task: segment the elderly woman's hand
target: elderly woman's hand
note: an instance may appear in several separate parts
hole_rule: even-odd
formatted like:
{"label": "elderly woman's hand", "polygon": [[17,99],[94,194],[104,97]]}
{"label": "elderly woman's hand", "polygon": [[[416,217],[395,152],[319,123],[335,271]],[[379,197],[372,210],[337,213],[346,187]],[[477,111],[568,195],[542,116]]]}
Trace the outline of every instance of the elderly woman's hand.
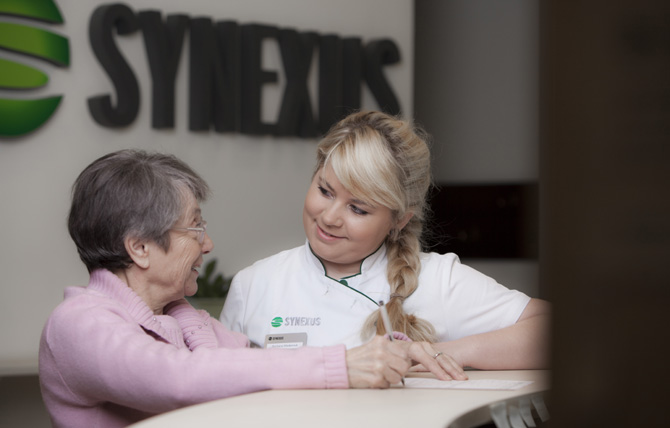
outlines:
{"label": "elderly woman's hand", "polygon": [[400,383],[402,378],[411,366],[411,359],[405,346],[401,345],[401,341],[392,342],[381,336],[377,336],[370,342],[361,346],[346,351],[346,359],[350,388],[387,388],[392,384]]}

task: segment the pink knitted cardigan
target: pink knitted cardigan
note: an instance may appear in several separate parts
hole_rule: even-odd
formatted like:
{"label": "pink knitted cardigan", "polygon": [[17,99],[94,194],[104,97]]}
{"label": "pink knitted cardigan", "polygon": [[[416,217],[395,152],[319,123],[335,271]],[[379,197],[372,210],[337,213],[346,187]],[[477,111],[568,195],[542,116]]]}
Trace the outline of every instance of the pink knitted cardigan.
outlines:
{"label": "pink knitted cardigan", "polygon": [[153,415],[196,403],[261,390],[276,389],[348,388],[344,346],[290,350],[272,349],[250,349],[246,336],[228,330],[204,311],[197,311],[184,298],[167,306],[164,315],[155,315],[136,293],[111,272],[104,270],[92,272],[88,287],[70,287],[66,289],[64,301],[55,309],[47,321],[42,334],[39,353],[39,371],[43,398],[54,427],[109,427],[124,426]]}

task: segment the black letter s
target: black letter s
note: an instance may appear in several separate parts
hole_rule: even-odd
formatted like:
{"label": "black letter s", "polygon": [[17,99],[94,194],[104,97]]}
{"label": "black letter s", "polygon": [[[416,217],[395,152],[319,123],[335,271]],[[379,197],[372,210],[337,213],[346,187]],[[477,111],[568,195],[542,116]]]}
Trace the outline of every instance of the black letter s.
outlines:
{"label": "black letter s", "polygon": [[132,70],[121,54],[114,42],[112,33],[115,26],[119,35],[130,34],[138,30],[139,26],[137,17],[129,7],[120,3],[100,6],[94,11],[89,24],[89,37],[92,48],[98,60],[109,76],[116,88],[117,100],[116,108],[112,106],[110,95],[99,95],[88,98],[89,110],[95,121],[106,127],[119,127],[128,125],[134,121],[138,114],[140,98],[137,80]]}

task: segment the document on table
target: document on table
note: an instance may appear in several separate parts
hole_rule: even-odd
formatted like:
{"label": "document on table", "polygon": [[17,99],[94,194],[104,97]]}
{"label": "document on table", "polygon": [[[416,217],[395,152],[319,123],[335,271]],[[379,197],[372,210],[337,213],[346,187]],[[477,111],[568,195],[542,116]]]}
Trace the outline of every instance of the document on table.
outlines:
{"label": "document on table", "polygon": [[510,380],[492,379],[478,379],[462,381],[442,381],[437,379],[429,378],[409,377],[405,379],[405,388],[424,388],[447,389],[463,389],[486,390],[516,390],[533,383],[533,381]]}

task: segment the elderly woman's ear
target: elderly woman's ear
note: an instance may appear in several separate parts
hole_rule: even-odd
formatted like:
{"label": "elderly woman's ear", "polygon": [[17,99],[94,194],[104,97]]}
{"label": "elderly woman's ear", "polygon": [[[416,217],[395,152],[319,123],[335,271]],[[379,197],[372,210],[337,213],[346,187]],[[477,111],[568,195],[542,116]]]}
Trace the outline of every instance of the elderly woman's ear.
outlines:
{"label": "elderly woman's ear", "polygon": [[145,269],[149,267],[149,257],[150,247],[145,240],[140,239],[135,237],[125,237],[124,242],[125,248],[130,257],[135,265],[141,268]]}

